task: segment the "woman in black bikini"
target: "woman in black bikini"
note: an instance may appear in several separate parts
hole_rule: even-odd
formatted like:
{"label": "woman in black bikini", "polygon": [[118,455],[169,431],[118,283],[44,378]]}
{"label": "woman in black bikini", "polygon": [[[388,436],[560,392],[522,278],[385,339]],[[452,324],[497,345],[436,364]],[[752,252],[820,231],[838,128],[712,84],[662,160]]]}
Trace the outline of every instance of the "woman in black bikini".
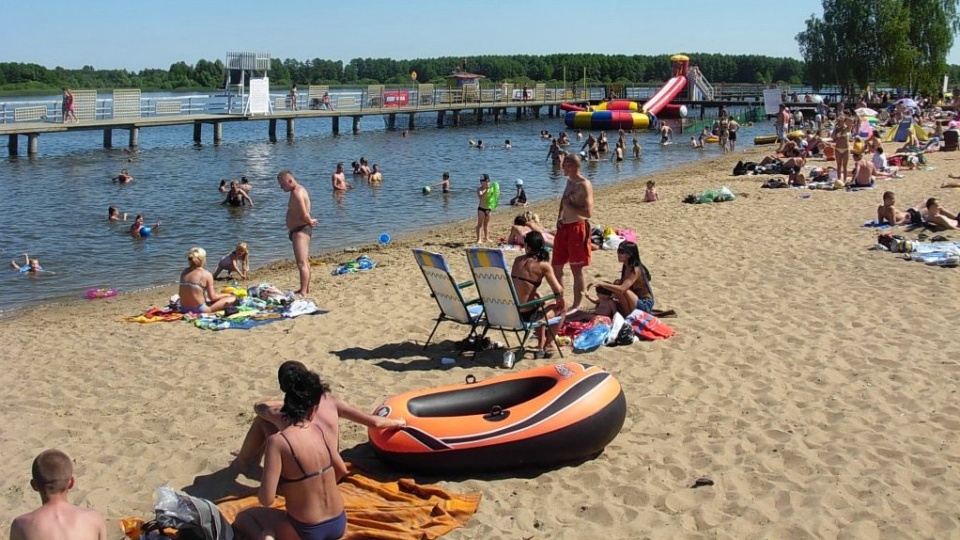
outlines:
{"label": "woman in black bikini", "polygon": [[286,500],[286,511],[267,508],[254,508],[241,513],[235,524],[235,532],[242,538],[258,539],[267,537],[279,540],[324,540],[341,538],[345,531],[347,522],[343,500],[337,487],[334,455],[337,451],[338,434],[316,422],[315,418],[325,406],[322,400],[330,389],[318,376],[299,363],[288,362],[281,366],[281,380],[285,394],[281,412],[288,425],[266,440],[262,479],[258,494],[259,502],[266,507],[273,503],[279,490]]}
{"label": "woman in black bikini", "polygon": [[[541,297],[537,290],[545,279],[552,290],[557,297],[555,303],[545,306],[547,320],[553,318],[555,313],[562,313],[565,306],[563,295],[563,288],[557,279],[552,267],[549,262],[549,254],[546,250],[543,235],[536,231],[531,231],[524,236],[525,253],[517,258],[514,262],[511,271],[511,276],[518,301],[522,304]],[[543,325],[536,329],[538,344],[538,357],[551,357],[556,350],[555,346],[548,348]],[[520,316],[525,321],[531,321],[539,311],[532,308],[520,308]],[[549,326],[554,336],[559,329],[559,322]]]}
{"label": "woman in black bikini", "polygon": [[[256,468],[263,456],[279,446],[281,471],[285,482],[278,474],[272,489],[261,486],[260,497],[269,496],[279,488],[287,499],[287,512],[264,508],[251,509],[240,513],[234,527],[240,538],[262,538],[265,533],[276,532],[278,540],[289,538],[307,540],[327,538],[338,538],[342,531],[339,526],[340,516],[335,516],[332,520],[314,519],[314,507],[307,505],[301,509],[300,501],[322,499],[315,504],[325,505],[329,487],[328,476],[338,482],[348,471],[336,448],[339,436],[339,419],[343,418],[366,426],[381,429],[399,429],[407,425],[404,419],[395,420],[369,414],[330,393],[325,384],[321,382],[322,392],[313,408],[314,413],[299,420],[300,414],[289,414],[288,401],[302,395],[303,381],[320,381],[317,375],[309,371],[303,363],[291,360],[283,363],[278,370],[279,387],[285,394],[284,400],[262,400],[254,406],[256,416],[230,469],[241,473]],[[266,461],[262,477],[264,484],[268,481]],[[334,506],[327,515],[332,515],[337,511]],[[290,503],[292,497],[295,501],[296,509]],[[305,426],[308,419],[314,426]],[[327,471],[332,466],[333,474]]]}

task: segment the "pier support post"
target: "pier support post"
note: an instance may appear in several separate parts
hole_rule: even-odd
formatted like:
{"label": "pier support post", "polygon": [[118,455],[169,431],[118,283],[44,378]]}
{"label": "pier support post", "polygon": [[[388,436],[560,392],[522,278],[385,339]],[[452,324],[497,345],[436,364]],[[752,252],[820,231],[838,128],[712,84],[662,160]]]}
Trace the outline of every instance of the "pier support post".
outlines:
{"label": "pier support post", "polygon": [[139,128],[137,127],[131,127],[129,130],[129,142],[128,146],[130,149],[134,149],[138,148]]}
{"label": "pier support post", "polygon": [[360,124],[362,116],[353,116],[352,129],[353,133],[359,133],[360,131]]}
{"label": "pier support post", "polygon": [[517,107],[515,113],[515,118],[518,120],[522,119],[523,111],[522,107]]}
{"label": "pier support post", "polygon": [[460,124],[460,111],[452,111],[452,122],[454,126],[459,126]]}
{"label": "pier support post", "polygon": [[103,132],[103,148],[112,148],[112,129],[105,129]]}
{"label": "pier support post", "polygon": [[28,155],[32,156],[38,154],[38,143],[39,133],[31,133],[27,135],[28,139]]}
{"label": "pier support post", "polygon": [[387,124],[387,128],[390,129],[395,129],[396,125],[396,113],[390,113],[389,115],[388,113]]}
{"label": "pier support post", "polygon": [[214,122],[214,145],[222,143],[222,122]]}
{"label": "pier support post", "polygon": [[295,133],[295,118],[286,119],[286,136],[288,140],[293,140]]}
{"label": "pier support post", "polygon": [[481,108],[476,109],[477,124],[482,124],[483,122],[483,109]]}
{"label": "pier support post", "polygon": [[548,107],[548,117],[553,119],[556,115],[555,114],[555,106],[551,105],[549,106]]}
{"label": "pier support post", "polygon": [[412,131],[415,127],[415,114],[410,114],[408,120],[408,129]]}
{"label": "pier support post", "polygon": [[270,142],[276,142],[277,140],[276,134],[277,120],[275,119],[270,119],[268,122],[268,137]]}
{"label": "pier support post", "polygon": [[445,115],[445,111],[441,110],[437,112],[437,127],[442,128],[444,125]]}
{"label": "pier support post", "polygon": [[193,139],[194,143],[199,144],[202,142],[202,124],[199,122],[195,122],[193,128]]}
{"label": "pier support post", "polygon": [[8,151],[10,156],[18,156],[18,135],[14,134],[8,135]]}
{"label": "pier support post", "polygon": [[340,125],[339,127],[340,122],[340,118],[339,116],[335,116],[333,117],[332,118],[332,131],[333,135],[338,135],[340,132]]}
{"label": "pier support post", "polygon": [[541,111],[539,106],[534,106],[536,107],[532,107],[533,115],[535,119],[540,119],[541,115]]}
{"label": "pier support post", "polygon": [[499,125],[500,121],[500,116],[501,110],[498,108],[492,111],[494,118],[494,123]]}

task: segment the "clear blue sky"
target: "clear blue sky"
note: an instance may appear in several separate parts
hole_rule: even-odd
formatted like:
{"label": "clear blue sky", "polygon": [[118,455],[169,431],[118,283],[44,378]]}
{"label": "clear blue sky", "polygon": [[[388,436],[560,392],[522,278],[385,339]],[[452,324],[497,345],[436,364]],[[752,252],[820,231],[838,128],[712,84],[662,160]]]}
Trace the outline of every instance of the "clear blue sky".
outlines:
{"label": "clear blue sky", "polygon": [[[702,52],[800,57],[795,37],[811,14],[822,15],[821,0],[795,0],[786,3],[756,0],[710,1],[706,0],[574,2],[569,0],[488,0],[484,2],[457,0],[357,1],[173,0],[147,3],[134,0],[97,0],[87,3],[63,0],[36,2],[12,0],[3,5],[4,28],[0,35],[0,61],[36,63],[48,67],[79,68],[87,64],[99,69],[167,68],[174,62],[223,59],[227,51],[267,52],[276,58],[305,60],[319,58],[348,61],[358,57],[403,59],[491,54],[598,53],[610,54],[671,54],[679,52]],[[956,46],[947,59],[950,64],[960,64],[960,51]]]}

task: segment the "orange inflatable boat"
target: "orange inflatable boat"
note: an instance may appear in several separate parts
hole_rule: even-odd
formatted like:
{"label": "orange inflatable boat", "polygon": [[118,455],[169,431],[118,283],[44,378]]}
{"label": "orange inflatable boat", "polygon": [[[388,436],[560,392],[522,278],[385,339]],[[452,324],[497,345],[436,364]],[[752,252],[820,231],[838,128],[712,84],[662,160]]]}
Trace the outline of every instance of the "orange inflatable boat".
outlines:
{"label": "orange inflatable boat", "polygon": [[480,382],[468,375],[466,383],[406,393],[388,398],[374,413],[384,417],[407,419],[407,426],[398,431],[369,430],[370,442],[379,457],[396,468],[428,472],[492,471],[520,467],[549,466],[596,456],[615,438],[624,423],[626,412],[625,398],[619,383],[611,374],[601,368],[575,362],[561,363],[496,377]]}

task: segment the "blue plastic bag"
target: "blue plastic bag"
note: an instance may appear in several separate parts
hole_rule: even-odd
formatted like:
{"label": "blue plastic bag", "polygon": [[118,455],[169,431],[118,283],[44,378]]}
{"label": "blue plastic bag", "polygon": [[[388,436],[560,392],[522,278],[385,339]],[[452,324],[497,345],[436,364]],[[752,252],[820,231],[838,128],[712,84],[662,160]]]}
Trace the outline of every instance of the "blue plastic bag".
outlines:
{"label": "blue plastic bag", "polygon": [[574,352],[586,352],[597,348],[604,343],[611,330],[610,326],[604,323],[599,323],[583,331],[574,338],[573,345]]}

